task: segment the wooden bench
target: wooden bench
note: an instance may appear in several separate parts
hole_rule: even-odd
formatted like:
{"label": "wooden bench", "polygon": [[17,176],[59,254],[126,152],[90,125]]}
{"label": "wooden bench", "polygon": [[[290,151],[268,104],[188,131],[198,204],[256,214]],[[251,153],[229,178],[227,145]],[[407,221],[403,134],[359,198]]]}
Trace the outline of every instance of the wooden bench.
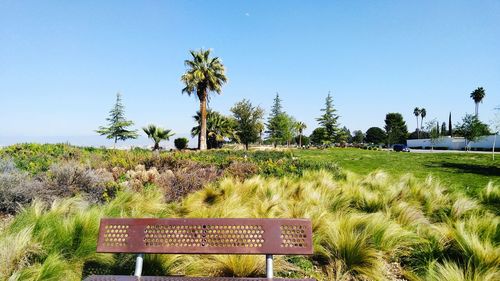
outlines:
{"label": "wooden bench", "polygon": [[[311,221],[304,219],[218,219],[187,218],[159,219],[146,218],[141,219],[107,218],[101,220],[97,248],[97,252],[104,253],[132,253],[137,254],[134,276],[100,276],[94,275],[87,277],[84,281],[128,281],[132,280],[153,281],[220,281],[237,280],[241,281],[276,280],[313,281],[313,279],[299,279],[273,278],[273,255],[309,255],[313,254]],[[142,276],[143,258],[146,253],[167,254],[261,254],[266,256],[266,278],[232,277],[168,277]]]}

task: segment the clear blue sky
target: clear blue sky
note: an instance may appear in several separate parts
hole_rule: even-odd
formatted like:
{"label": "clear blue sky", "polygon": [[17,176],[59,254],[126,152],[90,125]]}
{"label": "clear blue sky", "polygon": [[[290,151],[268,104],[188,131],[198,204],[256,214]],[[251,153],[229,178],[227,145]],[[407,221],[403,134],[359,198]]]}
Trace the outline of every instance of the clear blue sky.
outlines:
{"label": "clear blue sky", "polygon": [[221,96],[212,97],[211,108],[227,114],[234,103],[246,97],[269,111],[275,92],[280,93],[286,111],[308,125],[307,133],[317,126],[316,122],[328,91],[332,92],[341,123],[351,130],[365,130],[372,126],[382,126],[386,112],[401,112],[411,131],[415,129],[414,107],[426,107],[428,118],[447,122],[451,110],[454,124],[466,113],[474,113],[474,105],[468,94],[480,85],[486,89],[486,98],[480,106],[480,117],[485,123],[493,119],[493,108],[500,104],[500,1],[209,1],[0,1],[0,135],[11,140],[24,136],[52,137],[59,136],[90,137],[99,125],[103,125],[118,91],[123,94],[127,117],[136,122],[137,129],[151,122],[172,129],[179,135],[186,135],[194,124],[191,117],[199,106],[195,98],[181,94],[182,85],[179,79],[185,68],[183,64],[190,49],[212,48],[215,55],[221,57],[226,67],[229,80]]}

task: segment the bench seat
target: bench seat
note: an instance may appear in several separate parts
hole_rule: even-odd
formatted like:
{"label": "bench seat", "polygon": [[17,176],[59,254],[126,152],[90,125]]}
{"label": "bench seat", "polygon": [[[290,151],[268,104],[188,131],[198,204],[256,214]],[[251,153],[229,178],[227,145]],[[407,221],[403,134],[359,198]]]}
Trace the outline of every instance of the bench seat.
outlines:
{"label": "bench seat", "polygon": [[[284,281],[311,281],[315,279],[299,279],[273,278],[273,255],[311,255],[313,250],[311,221],[306,219],[287,219],[211,218],[168,218],[163,219],[147,218],[103,218],[100,223],[97,252],[102,253],[122,253],[137,254],[134,276],[108,275],[91,275],[83,280],[88,281],[221,281],[237,280],[242,281],[267,281],[271,280]],[[266,255],[266,278],[236,277],[194,277],[174,276],[166,277],[142,276],[144,254],[223,254]]]}

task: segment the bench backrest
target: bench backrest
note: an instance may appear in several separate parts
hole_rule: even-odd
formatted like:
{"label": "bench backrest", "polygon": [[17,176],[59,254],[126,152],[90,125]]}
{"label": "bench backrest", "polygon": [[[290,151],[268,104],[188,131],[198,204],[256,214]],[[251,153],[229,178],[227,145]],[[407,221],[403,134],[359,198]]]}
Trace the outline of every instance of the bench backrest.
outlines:
{"label": "bench backrest", "polygon": [[313,250],[312,243],[312,232],[311,221],[306,219],[245,219],[241,218],[233,219],[174,218],[162,219],[147,218],[141,219],[108,218],[101,219],[98,242],[97,252],[112,253],[161,253],[182,254],[186,253],[199,254],[281,254],[285,255],[294,254],[312,254]]}

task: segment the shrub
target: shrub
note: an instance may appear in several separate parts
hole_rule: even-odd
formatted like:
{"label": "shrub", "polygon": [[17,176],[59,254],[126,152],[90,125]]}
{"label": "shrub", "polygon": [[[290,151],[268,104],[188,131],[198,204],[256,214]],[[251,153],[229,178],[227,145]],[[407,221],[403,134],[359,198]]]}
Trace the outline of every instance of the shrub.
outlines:
{"label": "shrub", "polygon": [[165,189],[165,194],[167,201],[173,201],[181,199],[188,194],[201,189],[208,183],[214,182],[222,176],[222,171],[214,167],[208,166],[209,167],[204,167],[194,163],[190,167],[186,167],[173,172],[173,176],[166,177],[168,184],[163,183],[163,186],[167,186]]}
{"label": "shrub", "polygon": [[177,149],[180,150],[186,149],[188,144],[188,139],[186,138],[178,138],[174,140],[174,144]]}
{"label": "shrub", "polygon": [[103,201],[103,196],[107,187],[107,183],[113,181],[113,175],[103,169],[95,170],[85,167],[78,163],[70,161],[52,165],[46,176],[45,182],[46,194],[40,194],[45,201],[52,202],[55,198],[68,197],[72,197],[80,194],[86,197],[88,201],[95,203]]}
{"label": "shrub", "polygon": [[27,173],[18,171],[11,160],[0,160],[0,213],[6,213],[13,214],[18,210],[20,206],[30,203],[37,194],[43,190],[41,183],[36,180],[32,180]]}
{"label": "shrub", "polygon": [[250,162],[234,161],[224,170],[225,175],[229,175],[239,179],[244,179],[253,176],[258,173],[258,166],[255,164]]}

